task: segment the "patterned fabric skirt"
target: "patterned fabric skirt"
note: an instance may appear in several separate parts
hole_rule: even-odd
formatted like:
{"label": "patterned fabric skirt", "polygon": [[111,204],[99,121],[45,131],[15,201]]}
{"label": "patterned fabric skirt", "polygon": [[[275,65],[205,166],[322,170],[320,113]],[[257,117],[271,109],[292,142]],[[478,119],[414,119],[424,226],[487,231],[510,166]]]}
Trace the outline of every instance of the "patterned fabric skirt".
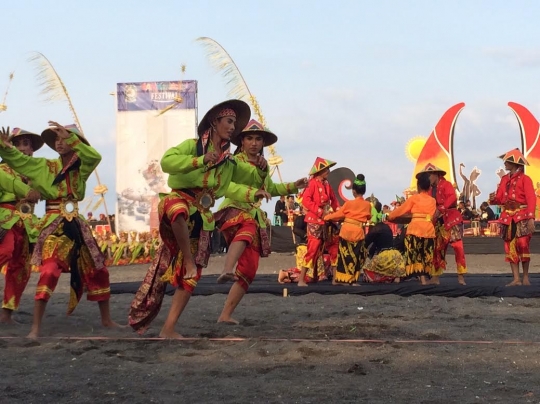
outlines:
{"label": "patterned fabric skirt", "polygon": [[339,238],[339,250],[335,281],[341,283],[356,283],[358,280],[367,255],[367,253],[364,240],[361,240],[353,242]]}
{"label": "patterned fabric skirt", "polygon": [[326,224],[322,225],[311,223],[307,223],[307,252],[304,258],[304,267],[310,269],[314,268],[316,261],[326,250],[330,256],[332,266],[337,266],[338,249],[339,241],[338,231],[337,233],[335,226]]}
{"label": "patterned fabric skirt", "polygon": [[[260,256],[263,256],[261,245],[260,229],[259,224],[249,213],[233,207],[229,207],[218,212],[214,216],[216,221],[216,225],[221,229],[228,246],[235,242],[243,242],[247,245],[238,259],[235,273],[242,288],[247,291],[254,279],[259,266],[259,262]],[[269,242],[265,251],[268,256]]]}
{"label": "patterned fabric skirt", "polygon": [[462,224],[455,225],[448,229],[446,229],[445,225],[439,220],[435,225],[435,230],[437,235],[442,238],[442,239],[446,244],[461,240],[463,237],[463,228]]}
{"label": "patterned fabric skirt", "polygon": [[435,242],[434,259],[433,263],[436,270],[430,275],[435,276],[441,276],[446,270],[446,255],[449,244],[451,245],[454,251],[454,256],[458,274],[467,274],[467,269],[464,248],[462,240],[463,226],[459,224],[447,229],[442,222],[439,221],[435,226],[436,235]]}
{"label": "patterned fabric skirt", "polygon": [[506,241],[510,241],[514,239],[514,238],[518,238],[531,235],[531,233],[527,225],[528,220],[523,220],[519,222],[512,221],[509,225],[500,224],[500,230],[501,238]]}
{"label": "patterned fabric skirt", "polygon": [[31,272],[29,264],[29,242],[27,233],[23,223],[19,220],[4,236],[0,242],[0,265],[2,265],[0,272],[5,275],[4,297],[2,307],[11,310],[18,310],[21,297],[31,276]]}
{"label": "patterned fabric skirt", "polygon": [[405,270],[407,276],[422,276],[420,275],[431,276],[435,270],[433,262],[435,238],[424,238],[408,234],[405,237]]}
{"label": "patterned fabric skirt", "polygon": [[247,243],[247,247],[253,246],[255,248],[259,249],[259,238],[257,232],[258,226],[257,222],[253,219],[249,213],[239,209],[233,208],[226,208],[215,213],[214,216],[217,228],[222,231],[224,237],[227,244],[228,245],[236,241],[243,241]]}
{"label": "patterned fabric skirt", "polygon": [[[160,216],[160,235],[162,241],[142,283],[137,292],[131,304],[129,314],[129,325],[140,333],[144,332],[159,313],[163,300],[167,282],[174,286],[192,292],[201,276],[202,268],[207,266],[209,254],[209,233],[202,230],[202,218],[200,213],[196,211],[190,215],[190,207],[194,199],[188,195],[174,192],[165,196],[160,202],[159,208]],[[197,277],[189,279],[183,279],[185,268],[183,264],[183,256],[177,245],[172,228],[172,223],[178,215],[185,216],[190,234],[190,245],[198,271]]]}
{"label": "patterned fabric skirt", "polygon": [[296,267],[299,271],[303,267],[307,268],[306,275],[306,282],[311,282],[319,280],[327,280],[330,274],[331,277],[330,260],[329,255],[325,255],[321,254],[317,257],[317,261],[313,268],[307,267],[305,263],[305,257],[307,253],[307,245],[298,245],[296,248]]}
{"label": "patterned fabric skirt", "polygon": [[[105,265],[105,260],[93,235],[91,228],[86,221],[78,217],[69,221],[59,215],[51,224],[41,231],[33,252],[31,263],[36,266],[40,266],[49,262],[53,261],[66,273],[70,273],[70,297],[68,305],[68,314],[72,313],[80,300],[85,289],[89,289],[89,283],[93,283],[93,279],[107,278],[103,281],[98,281],[99,285],[92,286],[96,293],[107,297],[110,293],[110,286],[108,282],[108,275],[104,277],[96,276],[97,271],[107,272]],[[35,292],[39,294],[39,285]]]}
{"label": "patterned fabric skirt", "polygon": [[406,276],[405,265],[405,261],[402,254],[397,249],[385,249],[376,254],[368,264],[363,268],[363,281],[370,283],[391,283],[397,278],[401,278]]}
{"label": "patterned fabric skirt", "polygon": [[530,262],[530,242],[532,235],[527,226],[527,220],[516,223],[512,221],[510,225],[501,225],[501,236],[504,240],[505,256],[505,262],[513,263],[526,262]]}

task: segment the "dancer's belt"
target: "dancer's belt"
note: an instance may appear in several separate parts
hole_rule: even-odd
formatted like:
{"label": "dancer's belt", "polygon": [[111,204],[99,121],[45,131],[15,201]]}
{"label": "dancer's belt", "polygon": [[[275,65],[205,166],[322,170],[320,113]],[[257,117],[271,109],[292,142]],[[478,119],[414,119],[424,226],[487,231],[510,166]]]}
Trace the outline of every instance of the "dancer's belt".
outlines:
{"label": "dancer's belt", "polygon": [[529,206],[527,205],[522,205],[515,201],[508,201],[503,205],[503,209],[506,210],[512,210],[525,209]]}
{"label": "dancer's belt", "polygon": [[12,211],[23,219],[31,218],[33,214],[35,204],[23,201],[10,201],[8,202],[4,202],[0,203],[0,207],[11,210]]}
{"label": "dancer's belt", "polygon": [[344,223],[346,223],[354,225],[361,227],[363,227],[365,223],[351,218],[345,218],[344,221]]}
{"label": "dancer's belt", "polygon": [[213,189],[201,188],[192,188],[188,189],[174,189],[173,192],[177,192],[186,194],[195,199],[193,203],[199,211],[203,212],[207,212],[214,206],[215,202],[215,195]]}
{"label": "dancer's belt", "polygon": [[74,218],[78,216],[78,201],[74,199],[70,198],[62,198],[54,200],[47,200],[45,208],[47,213],[58,213],[67,220],[70,221]]}
{"label": "dancer's belt", "polygon": [[413,213],[411,221],[432,221],[432,216],[428,214]]}

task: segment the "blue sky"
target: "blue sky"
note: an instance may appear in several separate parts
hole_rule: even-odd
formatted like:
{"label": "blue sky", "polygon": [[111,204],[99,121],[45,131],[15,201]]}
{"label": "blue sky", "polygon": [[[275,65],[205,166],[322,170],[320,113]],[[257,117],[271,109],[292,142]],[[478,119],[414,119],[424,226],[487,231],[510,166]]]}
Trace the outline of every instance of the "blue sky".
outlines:
{"label": "blue sky", "polygon": [[[457,165],[463,161],[467,172],[476,164],[483,172],[477,183],[485,196],[495,189],[500,161],[495,157],[520,144],[517,121],[507,105],[508,101],[519,102],[540,119],[540,105],[537,88],[540,71],[539,19],[540,2],[534,1],[346,1],[174,1],[127,1],[3,0],[1,10],[3,25],[0,68],[0,97],[6,88],[10,71],[16,71],[7,100],[8,111],[0,113],[0,126],[17,126],[40,133],[50,119],[66,123],[73,122],[65,103],[45,103],[40,97],[34,67],[26,60],[32,50],[44,53],[54,65],[70,91],[86,135],[104,157],[98,171],[110,190],[107,199],[110,211],[114,209],[115,170],[123,163],[115,160],[115,99],[109,95],[118,82],[189,79],[198,80],[199,117],[216,103],[228,98],[226,82],[210,66],[196,37],[208,36],[221,43],[234,59],[259,102],[269,127],[280,137],[276,149],[286,162],[280,167],[285,180],[294,180],[307,174],[316,156],[327,158],[366,176],[369,191],[387,203],[408,186],[414,165],[405,158],[405,144],[414,136],[427,136],[447,108],[461,101],[467,103],[457,122],[454,144]],[[180,65],[188,66],[182,77]],[[37,155],[53,156],[48,150]]]}

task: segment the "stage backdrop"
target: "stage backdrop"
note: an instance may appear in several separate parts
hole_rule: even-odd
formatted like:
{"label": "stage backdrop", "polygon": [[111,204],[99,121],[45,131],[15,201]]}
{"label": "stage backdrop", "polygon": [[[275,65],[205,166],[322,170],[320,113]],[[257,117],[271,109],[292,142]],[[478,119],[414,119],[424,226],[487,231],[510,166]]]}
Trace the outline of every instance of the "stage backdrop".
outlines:
{"label": "stage backdrop", "polygon": [[[116,231],[147,231],[158,227],[157,207],[159,192],[168,192],[167,177],[161,170],[159,162],[165,151],[187,139],[196,137],[197,115],[197,81],[167,81],[159,82],[117,83],[117,97],[116,190],[117,194],[116,215]],[[164,109],[170,106],[174,107],[161,114]]]}

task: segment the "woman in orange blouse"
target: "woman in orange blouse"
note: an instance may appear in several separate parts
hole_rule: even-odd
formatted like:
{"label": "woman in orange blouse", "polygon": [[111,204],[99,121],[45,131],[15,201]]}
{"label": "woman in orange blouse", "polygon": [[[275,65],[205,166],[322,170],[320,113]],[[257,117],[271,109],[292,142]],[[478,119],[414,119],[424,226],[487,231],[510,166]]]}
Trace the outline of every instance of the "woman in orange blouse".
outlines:
{"label": "woman in orange blouse", "polygon": [[426,277],[433,275],[435,269],[433,263],[435,237],[435,229],[433,223],[433,218],[436,211],[436,201],[429,193],[430,185],[429,173],[421,172],[416,175],[417,181],[418,193],[408,198],[405,202],[390,213],[388,220],[392,221],[401,216],[409,213],[413,215],[410,223],[407,227],[405,239],[405,267],[407,276],[419,276],[422,285],[427,285]]}
{"label": "woman in orange blouse", "polygon": [[325,216],[323,220],[330,221],[343,221],[339,235],[339,253],[337,267],[333,276],[333,284],[350,284],[358,286],[358,279],[365,261],[366,255],[366,251],[364,242],[365,236],[363,228],[365,224],[371,217],[371,204],[362,197],[366,191],[366,184],[364,174],[359,174],[353,182],[353,195],[356,199],[346,201],[340,210]]}

